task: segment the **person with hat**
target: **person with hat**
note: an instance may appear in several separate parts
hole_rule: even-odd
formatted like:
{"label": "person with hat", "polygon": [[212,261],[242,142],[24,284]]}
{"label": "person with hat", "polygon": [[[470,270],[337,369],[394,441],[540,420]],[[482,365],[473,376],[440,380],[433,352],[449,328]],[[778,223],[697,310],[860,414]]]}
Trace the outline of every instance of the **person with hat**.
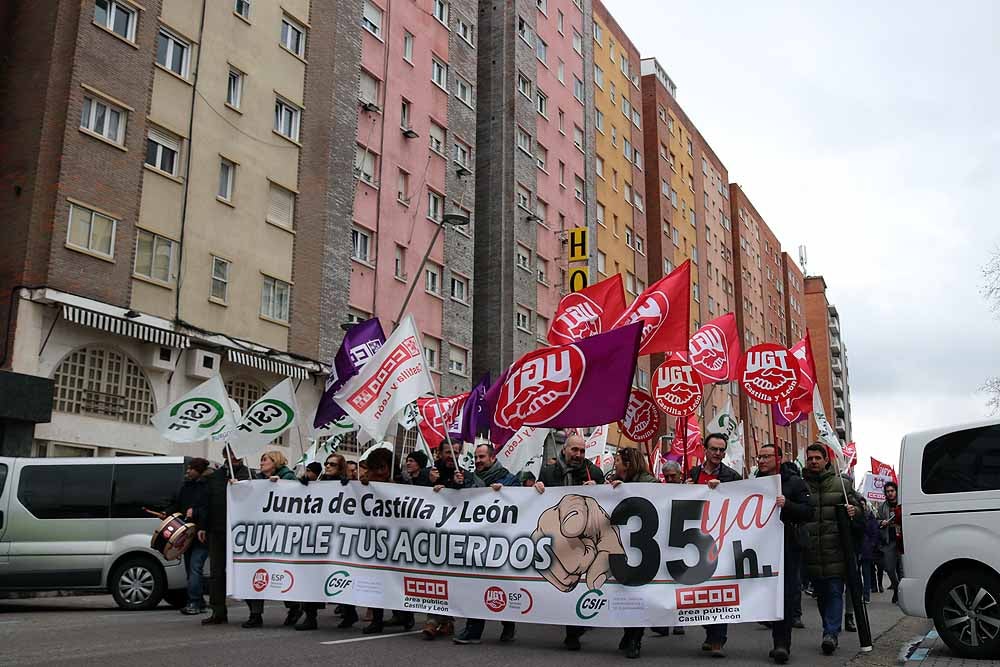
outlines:
{"label": "person with hat", "polygon": [[309,482],[318,480],[323,473],[323,467],[320,463],[313,461],[306,466],[302,481]]}
{"label": "person with hat", "polygon": [[[187,522],[194,523],[199,529],[205,521],[208,501],[208,489],[204,476],[210,464],[205,458],[192,458],[187,463],[185,470],[185,479],[178,491],[170,513],[181,513]],[[187,577],[187,605],[181,609],[181,613],[187,615],[196,615],[205,611],[206,607],[203,595],[203,568],[208,555],[208,547],[204,542],[194,539],[190,548],[184,554],[183,560]]]}
{"label": "person with hat", "polygon": [[424,451],[418,450],[414,450],[408,454],[405,460],[405,469],[407,476],[407,483],[411,485],[429,487],[433,485],[430,479],[430,471],[428,467],[429,457]]}
{"label": "person with hat", "polygon": [[202,625],[227,624],[226,591],[226,579],[225,570],[227,555],[227,489],[229,484],[250,479],[250,471],[227,444],[222,451],[224,463],[215,470],[207,471],[205,476],[207,495],[205,518],[198,531],[198,542],[208,544],[208,552],[211,565],[211,575],[209,579],[209,599],[212,615],[202,620]]}

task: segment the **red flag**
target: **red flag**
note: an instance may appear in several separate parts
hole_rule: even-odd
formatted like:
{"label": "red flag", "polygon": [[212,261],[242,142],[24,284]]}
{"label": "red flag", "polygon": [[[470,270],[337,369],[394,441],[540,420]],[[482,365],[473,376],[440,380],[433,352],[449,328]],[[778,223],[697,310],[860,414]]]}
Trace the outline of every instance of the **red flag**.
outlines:
{"label": "red flag", "polygon": [[626,306],[621,274],[614,275],[577,292],[569,293],[561,299],[547,335],[548,342],[552,345],[569,344],[585,338],[611,330],[624,311]]}
{"label": "red flag", "polygon": [[445,427],[452,427],[461,414],[462,408],[469,396],[469,391],[459,395],[440,397],[440,401],[432,397],[428,398],[420,398],[416,401],[418,412],[421,418],[418,425],[424,441],[432,448],[439,446],[441,442],[445,440]]}
{"label": "red flag", "polygon": [[619,327],[636,322],[642,322],[642,334],[639,354],[643,355],[662,352],[686,352],[688,348],[690,309],[690,260],[686,260],[682,265],[665,277],[650,286],[631,303],[614,326]]}
{"label": "red flag", "polygon": [[739,334],[735,314],[729,313],[713,320],[700,327],[690,339],[688,346],[692,366],[702,379],[702,384],[708,384],[736,379],[738,368],[742,354]]}
{"label": "red flag", "polygon": [[853,441],[845,444],[843,448],[843,452],[846,463],[846,467],[849,471],[854,468],[857,462],[857,456],[856,445]]}
{"label": "red flag", "polygon": [[898,483],[897,476],[895,471],[892,466],[879,461],[873,457],[871,457],[871,470],[873,474],[885,476],[890,476],[894,482]]}
{"label": "red flag", "polygon": [[813,404],[813,388],[816,383],[816,370],[808,330],[803,338],[795,345],[790,350],[797,363],[798,385],[794,393],[790,398],[775,404],[774,415],[776,425],[785,426],[802,421],[812,412]]}
{"label": "red flag", "polygon": [[671,449],[672,457],[679,460],[684,457],[686,448],[688,470],[704,461],[704,450],[697,415],[688,415],[687,420],[686,443],[684,439],[684,417],[676,419],[674,438]]}

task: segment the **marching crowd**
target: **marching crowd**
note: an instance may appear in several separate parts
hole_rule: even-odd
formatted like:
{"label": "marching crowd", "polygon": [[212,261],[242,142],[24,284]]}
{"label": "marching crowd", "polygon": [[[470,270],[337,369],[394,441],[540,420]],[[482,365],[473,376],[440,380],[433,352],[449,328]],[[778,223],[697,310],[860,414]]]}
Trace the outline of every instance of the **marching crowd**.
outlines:
{"label": "marching crowd", "polygon": [[[769,656],[780,665],[790,658],[792,628],[802,628],[802,591],[815,597],[822,620],[821,651],[829,656],[837,649],[840,631],[856,631],[850,599],[844,585],[850,564],[845,556],[837,507],[845,508],[857,562],[862,572],[864,601],[869,603],[872,590],[882,591],[883,574],[888,574],[895,603],[899,573],[894,520],[897,488],[890,482],[886,487],[886,502],[872,508],[856,493],[850,480],[835,472],[826,446],[815,442],[807,447],[804,471],[784,457],[779,445],[765,444],[758,449],[755,476],[781,475],[781,495],[776,499],[784,527],[784,618],[769,624],[774,644]],[[392,450],[376,449],[358,464],[335,452],[322,463],[312,462],[298,479],[282,452],[270,451],[261,456],[258,479],[316,482],[392,482],[426,487],[460,489],[477,487],[532,486],[541,494],[548,487],[603,484],[657,483],[639,449],[622,447],[616,454],[614,470],[607,475],[584,456],[585,442],[581,435],[568,436],[557,456],[543,465],[537,479],[529,472],[514,474],[497,461],[492,445],[481,445],[475,449],[475,472],[467,472],[457,466],[461,444],[442,442],[433,461],[421,450],[410,453],[400,471],[394,471]],[[203,588],[205,559],[211,558],[211,575],[208,579],[210,615],[201,621],[203,625],[227,624],[225,568],[226,558],[226,487],[230,481],[251,479],[251,471],[227,448],[223,449],[224,464],[213,470],[205,459],[191,459],[174,507],[198,526],[197,541],[184,555],[188,579],[188,603],[181,613],[195,615],[206,611]],[[665,483],[705,484],[710,488],[741,479],[741,473],[723,464],[727,441],[723,434],[710,434],[704,439],[705,461],[685,473],[677,462],[666,461],[662,471]],[[409,630],[417,624],[413,612],[370,609],[363,617],[353,605],[340,604],[333,610],[340,618],[337,628],[349,628],[364,621],[363,634],[376,634],[393,625]],[[453,617],[428,614],[421,635],[427,641],[450,637],[455,644],[479,644],[487,621],[469,618],[457,634]],[[287,614],[283,624],[303,631],[316,630],[322,603],[285,603]],[[716,657],[725,657],[726,624],[706,625],[702,650]],[[639,657],[644,628],[625,628],[619,647],[629,659]],[[580,650],[585,627],[566,626],[563,643],[567,650]],[[243,628],[262,627],[263,600],[248,600],[249,614]],[[514,622],[503,622],[500,642],[513,642],[516,630]],[[684,627],[658,627],[651,630],[659,635],[684,634]]]}

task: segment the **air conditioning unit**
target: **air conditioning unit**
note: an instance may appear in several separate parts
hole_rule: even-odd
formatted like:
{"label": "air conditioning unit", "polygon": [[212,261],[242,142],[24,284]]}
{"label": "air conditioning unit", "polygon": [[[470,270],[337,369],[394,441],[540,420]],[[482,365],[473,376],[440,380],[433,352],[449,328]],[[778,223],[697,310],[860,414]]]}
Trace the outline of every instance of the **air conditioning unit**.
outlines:
{"label": "air conditioning unit", "polygon": [[141,364],[146,370],[169,373],[175,370],[180,351],[170,347],[153,344],[147,344],[142,348]]}
{"label": "air conditioning unit", "polygon": [[186,375],[189,377],[208,380],[220,372],[221,358],[219,354],[200,349],[189,349],[186,354]]}

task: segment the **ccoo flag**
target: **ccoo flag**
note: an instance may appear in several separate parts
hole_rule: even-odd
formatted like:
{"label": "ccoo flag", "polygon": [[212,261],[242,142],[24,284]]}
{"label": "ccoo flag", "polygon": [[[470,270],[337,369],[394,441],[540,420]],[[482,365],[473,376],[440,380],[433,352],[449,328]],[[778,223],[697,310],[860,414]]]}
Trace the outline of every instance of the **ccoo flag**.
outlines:
{"label": "ccoo flag", "polygon": [[381,441],[388,429],[396,426],[398,413],[423,394],[433,392],[430,378],[423,356],[420,338],[415,326],[412,315],[408,315],[385,343],[355,376],[346,382],[334,396],[335,400],[360,428],[377,441]]}
{"label": "ccoo flag", "polygon": [[313,428],[320,428],[343,417],[347,413],[334,401],[334,395],[343,385],[348,380],[358,373],[386,341],[380,322],[376,317],[371,319],[357,323],[346,332],[341,345],[336,355],[314,418]]}
{"label": "ccoo flag", "polygon": [[234,429],[238,418],[234,412],[220,375],[216,375],[189,392],[151,418],[151,423],[165,439],[178,443],[189,443],[198,441]]}
{"label": "ccoo flag", "polygon": [[633,301],[616,323],[616,328],[636,323],[642,323],[641,344],[639,354],[643,355],[661,352],[687,352],[688,347],[691,282],[690,275],[690,259],[675,270],[649,287]]}
{"label": "ccoo flag", "polygon": [[620,272],[610,277],[576,292],[569,293],[561,299],[547,335],[548,342],[552,345],[568,344],[611,330],[625,309],[625,298]]}
{"label": "ccoo flag", "polygon": [[642,326],[636,323],[569,344],[538,349],[525,355],[512,365],[490,389],[486,396],[487,409],[492,418],[491,439],[497,446],[506,443],[512,434],[523,426],[541,426],[553,428],[598,426],[619,421],[625,414],[635,369]]}

